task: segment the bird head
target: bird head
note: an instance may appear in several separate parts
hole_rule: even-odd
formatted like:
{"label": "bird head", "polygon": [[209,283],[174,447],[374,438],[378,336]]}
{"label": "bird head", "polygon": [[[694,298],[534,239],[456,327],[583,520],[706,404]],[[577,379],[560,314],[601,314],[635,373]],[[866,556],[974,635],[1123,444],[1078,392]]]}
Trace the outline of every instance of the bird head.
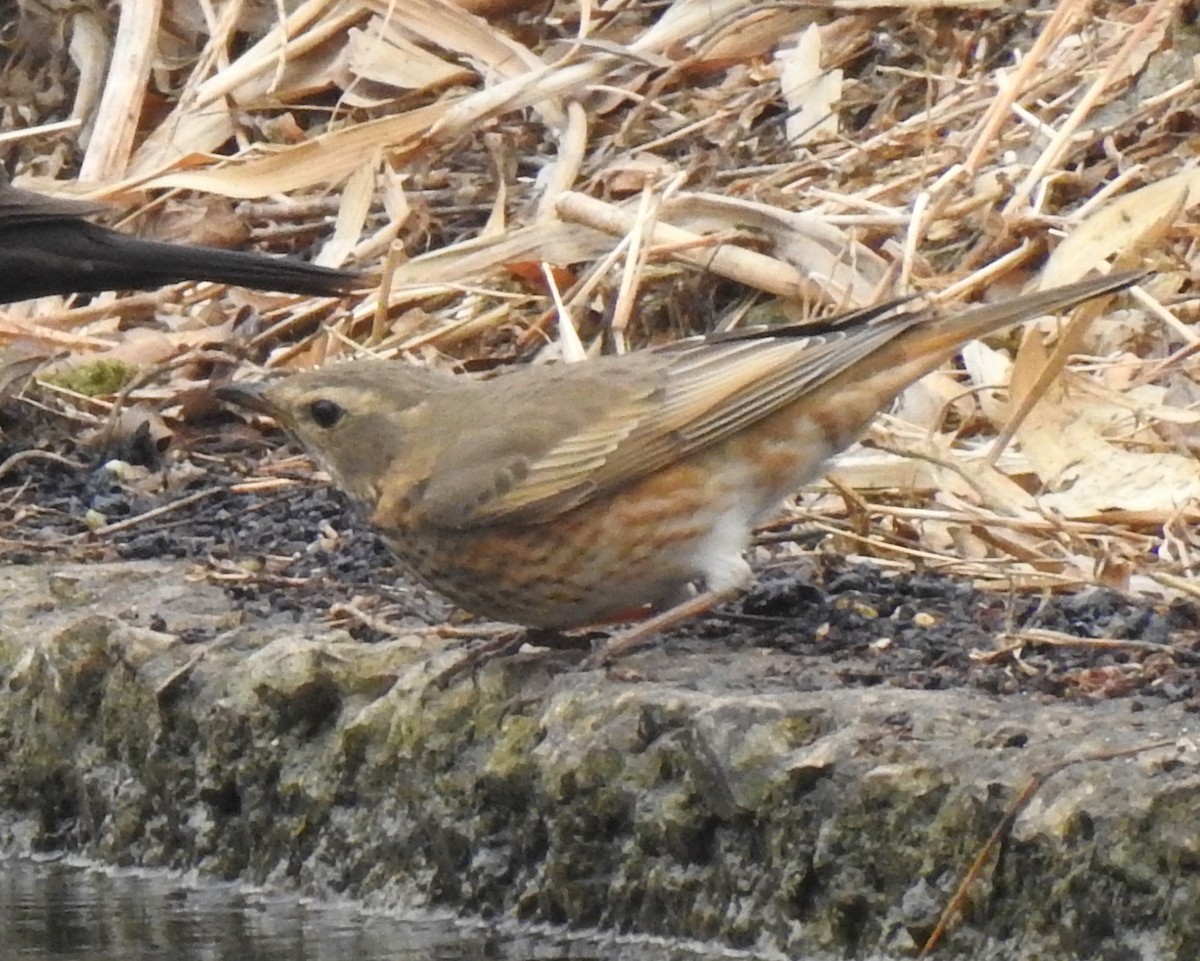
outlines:
{"label": "bird head", "polygon": [[398,460],[413,468],[413,440],[421,435],[430,396],[442,387],[449,376],[406,364],[362,361],[342,364],[267,381],[232,384],[217,388],[217,397],[236,406],[270,416],[293,437],[332,475],[334,482],[356,500],[370,507],[378,502],[387,478],[410,474],[406,466],[397,466]]}

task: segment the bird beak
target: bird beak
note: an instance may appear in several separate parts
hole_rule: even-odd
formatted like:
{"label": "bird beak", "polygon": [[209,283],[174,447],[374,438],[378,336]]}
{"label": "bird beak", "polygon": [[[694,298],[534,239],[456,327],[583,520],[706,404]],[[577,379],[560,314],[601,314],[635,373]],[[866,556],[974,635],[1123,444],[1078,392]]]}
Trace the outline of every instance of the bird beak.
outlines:
{"label": "bird beak", "polygon": [[238,384],[228,384],[215,388],[215,394],[220,400],[246,410],[274,417],[279,413],[276,408],[266,397],[264,393],[264,385],[252,382],[243,382]]}

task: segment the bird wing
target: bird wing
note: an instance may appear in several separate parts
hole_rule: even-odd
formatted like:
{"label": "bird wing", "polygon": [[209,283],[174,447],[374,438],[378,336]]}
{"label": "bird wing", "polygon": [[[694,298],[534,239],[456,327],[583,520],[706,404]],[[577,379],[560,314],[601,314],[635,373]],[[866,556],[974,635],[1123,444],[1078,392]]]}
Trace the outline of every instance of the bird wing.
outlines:
{"label": "bird wing", "polygon": [[789,328],[777,336],[756,332],[687,341],[664,348],[570,365],[523,370],[480,384],[488,423],[457,425],[456,439],[439,459],[421,494],[419,510],[425,522],[457,529],[500,523],[546,522],[604,492],[620,487],[734,434],[792,402],[875,351],[919,319],[918,311],[897,312],[896,303],[855,315],[857,323],[849,325],[844,321],[813,337]]}
{"label": "bird wing", "polygon": [[[669,347],[571,365],[522,371],[478,385],[480,405],[471,405],[476,424],[463,411],[452,440],[422,483],[418,510],[429,523],[463,529],[483,524],[546,522],[600,494],[638,480],[663,467],[732,436],[854,368],[863,359],[891,344],[888,360],[871,373],[888,392],[896,392],[953,353],[962,343],[1034,316],[1063,309],[1138,282],[1146,273],[1138,270],[1087,279],[996,303],[943,312],[918,301],[898,301],[824,321],[814,335],[808,327],[776,328],[686,341]],[[922,335],[903,344],[891,343],[917,327]]]}

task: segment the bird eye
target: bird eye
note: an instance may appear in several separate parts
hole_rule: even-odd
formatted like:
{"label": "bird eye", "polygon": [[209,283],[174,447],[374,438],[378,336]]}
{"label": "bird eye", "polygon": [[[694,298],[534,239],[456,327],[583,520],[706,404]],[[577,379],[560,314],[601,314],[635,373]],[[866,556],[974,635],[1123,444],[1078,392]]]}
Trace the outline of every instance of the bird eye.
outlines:
{"label": "bird eye", "polygon": [[325,399],[319,399],[312,402],[309,408],[309,414],[313,422],[318,426],[325,429],[332,428],[340,421],[345,412],[341,406],[332,401]]}

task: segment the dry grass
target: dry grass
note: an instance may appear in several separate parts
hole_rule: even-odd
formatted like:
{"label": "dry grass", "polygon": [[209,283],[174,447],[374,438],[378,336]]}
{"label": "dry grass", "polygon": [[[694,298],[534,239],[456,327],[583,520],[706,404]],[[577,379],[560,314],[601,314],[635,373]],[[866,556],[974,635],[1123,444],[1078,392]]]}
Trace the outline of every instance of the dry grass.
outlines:
{"label": "dry grass", "polygon": [[[837,550],[967,575],[1001,587],[1060,588],[1095,583],[1168,595],[1191,591],[1200,475],[1192,270],[1200,176],[1189,163],[1199,99],[1191,55],[1192,7],[1177,0],[1063,0],[1033,9],[994,1],[754,3],[733,0],[606,2],[288,0],[285,24],[272,4],[121,3],[119,24],[101,10],[25,0],[2,66],[4,160],[20,186],[87,193],[129,204],[128,229],[174,230],[181,238],[302,251],[322,236],[318,262],[378,270],[380,287],[348,301],[303,301],[202,287],[94,301],[86,307],[45,301],[0,320],[4,365],[65,351],[67,365],[119,359],[144,371],[120,399],[150,401],[170,420],[186,412],[198,386],[247,359],[273,367],[304,366],[360,351],[470,367],[635,348],[781,307],[790,315],[858,305],[917,288],[955,300],[1008,294],[1027,284],[1069,282],[1101,262],[1159,270],[1130,306],[991,346],[971,344],[960,368],[927,377],[835,469],[830,484],[802,498]],[[69,397],[57,399],[81,417],[102,417],[113,398]]]}

